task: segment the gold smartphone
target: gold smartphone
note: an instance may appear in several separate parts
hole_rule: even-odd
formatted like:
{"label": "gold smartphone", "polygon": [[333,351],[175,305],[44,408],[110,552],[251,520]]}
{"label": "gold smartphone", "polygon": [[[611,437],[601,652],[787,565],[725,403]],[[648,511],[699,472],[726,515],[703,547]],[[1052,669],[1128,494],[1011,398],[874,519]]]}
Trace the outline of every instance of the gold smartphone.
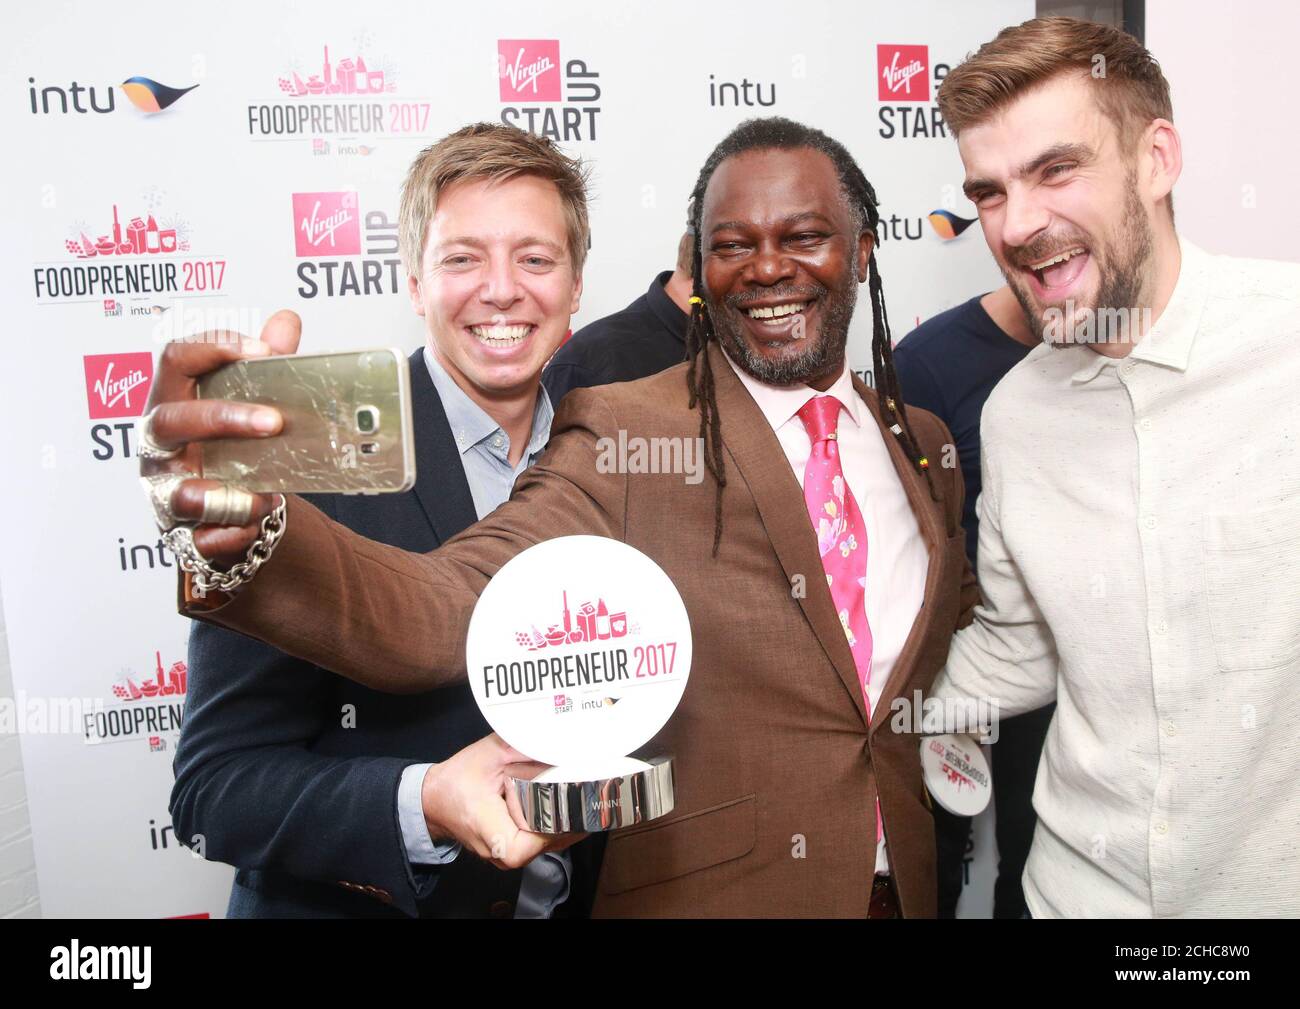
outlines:
{"label": "gold smartphone", "polygon": [[223,399],[274,406],[283,414],[284,428],[278,436],[260,439],[222,439],[203,443],[203,476],[222,480],[255,492],[369,494],[408,491],[416,482],[408,359],[400,350],[390,349],[253,358],[234,362],[198,379],[199,399]]}

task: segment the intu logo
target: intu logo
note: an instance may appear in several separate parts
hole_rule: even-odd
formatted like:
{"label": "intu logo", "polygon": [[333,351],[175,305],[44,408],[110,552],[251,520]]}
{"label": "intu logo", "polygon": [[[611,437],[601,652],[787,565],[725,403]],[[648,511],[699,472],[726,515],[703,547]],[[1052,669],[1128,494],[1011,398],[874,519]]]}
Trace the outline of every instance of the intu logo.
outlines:
{"label": "intu logo", "polygon": [[715,107],[736,106],[762,106],[769,107],[774,105],[776,100],[775,83],[768,84],[769,93],[765,100],[763,93],[764,84],[750,81],[744,77],[739,84],[728,82],[716,82],[713,74],[709,75],[710,105]]}
{"label": "intu logo", "polygon": [[[29,92],[31,112],[35,114],[110,113],[115,110],[114,88],[110,85],[101,87],[106,93],[106,97],[96,94],[96,86],[85,87],[73,80],[67,89],[56,86],[47,86],[39,89],[39,104],[37,83],[34,77],[29,77]],[[86,100],[83,106],[83,94]]]}
{"label": "intu logo", "polygon": [[120,571],[124,572],[144,569],[153,570],[157,567],[172,569],[171,555],[159,537],[153,544],[138,544],[127,547],[125,537],[118,537]]}
{"label": "intu logo", "polygon": [[[35,77],[29,77],[29,99],[31,113],[35,115],[111,113],[116,109],[114,86],[100,85],[103,95],[97,94],[96,85],[84,86],[73,80],[67,88],[55,85],[38,86]],[[164,111],[184,95],[198,87],[174,88],[146,77],[134,76],[123,81],[119,86],[130,103],[142,112],[151,115]]]}
{"label": "intu logo", "polygon": [[887,219],[882,216],[878,224],[877,233],[881,241],[898,240],[919,240],[924,236],[923,219],[919,217],[912,218],[899,216],[895,214]]}

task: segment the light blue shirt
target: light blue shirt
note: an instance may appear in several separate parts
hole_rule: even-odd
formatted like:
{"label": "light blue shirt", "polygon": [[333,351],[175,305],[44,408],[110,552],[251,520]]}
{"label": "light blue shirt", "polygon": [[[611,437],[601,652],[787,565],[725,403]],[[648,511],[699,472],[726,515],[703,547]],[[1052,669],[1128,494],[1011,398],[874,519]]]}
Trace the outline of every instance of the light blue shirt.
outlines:
{"label": "light blue shirt", "polygon": [[[453,381],[426,345],[423,357],[444,409],[458,449],[478,518],[482,519],[507,500],[519,475],[539,458],[548,441],[554,410],[545,389],[539,386],[529,443],[517,466],[509,463],[510,441],[505,431]],[[435,842],[428,833],[421,800],[422,782],[431,763],[409,765],[402,774],[397,797],[399,821],[408,858],[414,865],[443,865],[455,860],[462,848],[457,842]],[[567,853],[544,853],[525,867],[515,917],[547,917],[568,897],[571,863]]]}

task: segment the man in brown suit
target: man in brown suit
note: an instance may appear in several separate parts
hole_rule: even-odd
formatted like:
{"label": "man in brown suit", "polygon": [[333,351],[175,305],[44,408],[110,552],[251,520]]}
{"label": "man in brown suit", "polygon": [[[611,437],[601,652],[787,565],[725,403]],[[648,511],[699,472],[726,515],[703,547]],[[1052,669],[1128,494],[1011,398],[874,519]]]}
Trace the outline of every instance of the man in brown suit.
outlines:
{"label": "man in brown suit", "polygon": [[[234,597],[181,595],[185,613],[239,630],[375,688],[397,692],[429,689],[465,677],[463,638],[478,595],[500,566],[533,543],[568,534],[596,534],[621,540],[649,554],[674,581],[688,607],[695,639],[692,676],[676,714],[644,751],[675,756],[677,807],[666,817],[610,836],[593,913],[608,916],[893,916],[932,916],[935,911],[934,838],[915,737],[890,728],[891,702],[927,688],[979,597],[964,552],[960,474],[937,465],[950,436],[931,414],[903,409],[890,361],[890,340],[873,250],[877,217],[875,194],[845,149],[822,133],[779,118],[742,123],[708,160],[695,190],[696,297],[688,343],[691,362],[642,381],[571,392],[557,412],[547,453],[517,481],[511,501],[430,555],[414,556],[359,538],[295,497],[288,500],[286,529],[271,558]],[[832,594],[794,460],[803,427],[768,401],[795,392],[844,396],[840,433],[846,481],[860,483],[875,566],[866,568],[866,610],[872,614],[878,676],[869,703]],[[189,403],[191,378],[245,353],[238,345],[194,344],[169,347],[160,365],[150,435],[163,448],[214,437],[255,437],[250,408]],[[693,482],[670,474],[602,472],[599,445],[631,437],[702,440],[711,480]],[[844,350],[858,282],[870,282],[878,395],[848,374]],[[216,565],[239,559],[260,531],[255,525],[199,528],[194,543]],[[185,479],[169,498],[180,520],[202,522],[214,482]],[[281,336],[273,319],[266,338],[279,353],[295,349],[297,332]],[[272,496],[250,501],[255,521],[271,512]],[[877,844],[875,808],[878,797],[885,843]],[[145,466],[178,468],[175,459]]]}

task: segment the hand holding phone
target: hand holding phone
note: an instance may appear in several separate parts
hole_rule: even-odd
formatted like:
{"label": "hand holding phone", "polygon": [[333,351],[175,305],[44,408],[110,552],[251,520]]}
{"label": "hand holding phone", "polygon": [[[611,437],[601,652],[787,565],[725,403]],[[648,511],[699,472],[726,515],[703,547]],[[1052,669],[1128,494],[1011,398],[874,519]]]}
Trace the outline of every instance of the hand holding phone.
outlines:
{"label": "hand holding phone", "polygon": [[204,441],[202,452],[203,476],[256,492],[309,493],[375,493],[407,491],[414,485],[415,471],[408,362],[400,350],[386,349],[240,359],[197,378],[197,399],[218,399],[276,407],[284,421],[279,434],[263,439],[230,438]]}

